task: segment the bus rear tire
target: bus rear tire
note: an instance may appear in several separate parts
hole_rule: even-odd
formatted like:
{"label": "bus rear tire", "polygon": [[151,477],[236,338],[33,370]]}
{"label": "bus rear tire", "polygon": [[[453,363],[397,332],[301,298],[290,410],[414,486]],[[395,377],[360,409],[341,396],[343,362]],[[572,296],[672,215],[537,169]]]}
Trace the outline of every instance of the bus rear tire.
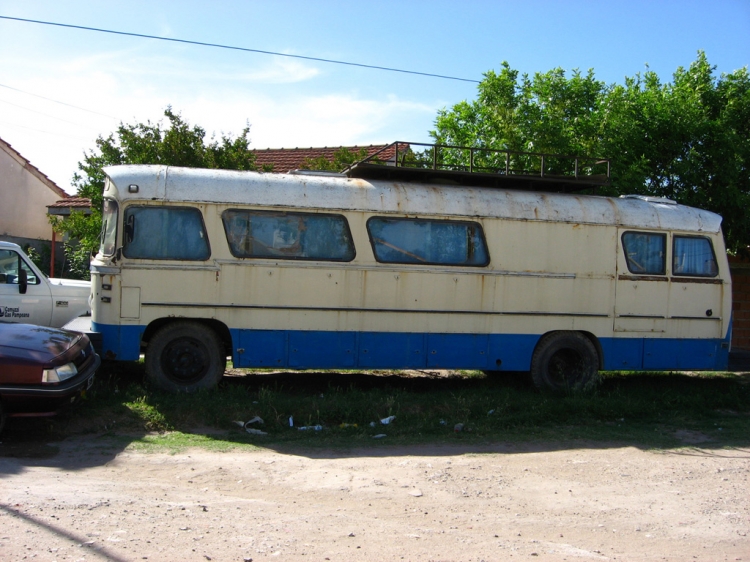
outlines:
{"label": "bus rear tire", "polygon": [[216,387],[223,375],[226,367],[226,357],[223,344],[214,330],[198,322],[184,321],[168,324],[157,331],[148,344],[145,361],[147,378],[152,384],[161,389],[172,393],[183,392],[193,392]]}
{"label": "bus rear tire", "polygon": [[596,347],[589,338],[579,332],[571,331],[560,331],[546,334],[539,341],[532,357],[531,366],[531,376],[536,387],[541,391],[559,394],[585,392],[591,390],[598,381],[599,357]]}

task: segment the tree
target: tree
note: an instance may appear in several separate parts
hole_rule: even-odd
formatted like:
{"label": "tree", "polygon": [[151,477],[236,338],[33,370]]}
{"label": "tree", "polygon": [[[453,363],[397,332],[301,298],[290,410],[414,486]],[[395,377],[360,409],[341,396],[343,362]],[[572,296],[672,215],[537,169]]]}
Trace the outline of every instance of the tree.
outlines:
{"label": "tree", "polygon": [[129,164],[158,164],[198,168],[219,168],[237,170],[256,170],[255,155],[249,148],[249,125],[235,138],[223,134],[218,140],[213,137],[207,142],[205,130],[197,125],[192,127],[168,106],[164,113],[168,120],[167,127],[161,121],[154,123],[120,124],[116,131],[105,138],[101,136],[96,139],[96,149],[84,154],[84,159],[78,165],[79,171],[74,175],[73,182],[79,196],[91,199],[92,214],[74,213],[64,221],[54,217],[50,219],[57,231],[68,235],[69,239],[78,240],[77,244],[66,244],[66,252],[71,263],[71,271],[83,278],[89,275],[89,259],[92,252],[98,249],[105,177],[103,166]]}
{"label": "tree", "polygon": [[685,204],[711,210],[723,216],[723,229],[730,252],[745,252],[750,244],[750,217],[747,213],[750,195],[750,77],[746,68],[716,78],[715,69],[708,62],[704,53],[700,52],[697,59],[686,69],[681,67],[674,73],[672,82],[663,84],[653,71],[627,79],[624,86],[612,86],[608,96],[608,120],[602,134],[602,149],[613,156],[613,180],[621,192],[634,192],[668,197]]}
{"label": "tree", "polygon": [[679,67],[670,81],[664,84],[652,70],[626,79],[623,84],[607,85],[595,79],[593,69],[584,74],[575,69],[569,79],[561,68],[532,76],[521,75],[504,62],[500,72],[488,71],[479,86],[477,99],[472,102],[463,101],[438,113],[432,135],[437,143],[505,150],[542,152],[581,157],[606,157],[612,160],[610,189],[604,190],[607,194],[636,193],[670,197],[681,203],[711,210],[724,216],[724,232],[730,252],[744,251],[750,244],[750,213],[746,212],[750,199],[750,77],[746,68],[717,77],[705,54],[700,51],[696,60],[687,69]]}

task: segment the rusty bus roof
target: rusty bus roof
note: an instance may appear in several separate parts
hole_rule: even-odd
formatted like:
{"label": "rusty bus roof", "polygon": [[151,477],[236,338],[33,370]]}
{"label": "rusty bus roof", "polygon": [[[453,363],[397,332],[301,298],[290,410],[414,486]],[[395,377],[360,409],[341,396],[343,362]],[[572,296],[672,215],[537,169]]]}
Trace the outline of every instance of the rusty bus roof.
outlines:
{"label": "rusty bus roof", "polygon": [[325,175],[285,174],[172,167],[156,165],[123,165],[103,168],[113,184],[104,193],[122,200],[211,203],[285,209],[315,209],[333,211],[361,211],[371,213],[417,216],[446,216],[507,219],[624,226],[633,228],[674,230],[713,233],[720,233],[721,217],[712,212],[677,204],[665,199],[628,196],[612,197],[564,193],[554,193],[483,187],[461,187],[432,184],[350,178],[334,174]]}

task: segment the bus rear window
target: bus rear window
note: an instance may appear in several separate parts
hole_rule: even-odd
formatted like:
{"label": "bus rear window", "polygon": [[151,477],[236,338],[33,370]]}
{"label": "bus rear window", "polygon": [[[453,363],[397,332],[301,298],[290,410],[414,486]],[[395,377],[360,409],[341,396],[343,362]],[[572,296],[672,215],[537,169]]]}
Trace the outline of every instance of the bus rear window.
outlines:
{"label": "bus rear window", "polygon": [[653,233],[639,232],[625,232],[622,236],[622,241],[628,268],[630,272],[636,274],[665,275],[666,253],[666,235]]}
{"label": "bus rear window", "polygon": [[264,258],[333,261],[352,261],[355,256],[354,245],[346,219],[341,215],[272,212],[266,211],[236,210],[228,210],[221,214],[231,254],[239,258]]}
{"label": "bus rear window", "polygon": [[674,236],[673,245],[673,258],[672,273],[676,276],[691,276],[714,277],[718,275],[718,269],[716,260],[710,240],[704,237]]}
{"label": "bus rear window", "polygon": [[387,263],[420,264],[431,264],[478,267],[485,266],[490,262],[481,225],[474,222],[442,221],[435,220],[379,218],[368,219],[367,226],[374,253],[377,261]]}
{"label": "bus rear window", "polygon": [[198,209],[188,207],[132,206],[125,209],[124,218],[123,253],[127,258],[200,261],[207,260],[210,256],[210,249],[201,213]]}

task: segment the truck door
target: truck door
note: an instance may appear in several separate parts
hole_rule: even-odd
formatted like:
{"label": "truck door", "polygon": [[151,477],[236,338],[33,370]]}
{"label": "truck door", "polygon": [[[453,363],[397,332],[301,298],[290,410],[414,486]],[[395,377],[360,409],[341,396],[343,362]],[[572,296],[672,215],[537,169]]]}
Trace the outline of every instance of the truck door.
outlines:
{"label": "truck door", "polygon": [[[50,288],[39,272],[27,262],[17,251],[10,249],[0,249],[0,320],[8,322],[27,323],[48,326],[51,320],[52,305]],[[23,277],[21,271],[25,272],[26,282],[26,290],[22,293]]]}
{"label": "truck door", "polygon": [[667,248],[668,239],[666,233],[658,233],[628,230],[621,230],[618,234],[619,241],[618,246],[617,269],[614,315],[614,332],[638,332],[653,333],[664,332],[666,327],[669,299],[669,279],[666,268]]}

